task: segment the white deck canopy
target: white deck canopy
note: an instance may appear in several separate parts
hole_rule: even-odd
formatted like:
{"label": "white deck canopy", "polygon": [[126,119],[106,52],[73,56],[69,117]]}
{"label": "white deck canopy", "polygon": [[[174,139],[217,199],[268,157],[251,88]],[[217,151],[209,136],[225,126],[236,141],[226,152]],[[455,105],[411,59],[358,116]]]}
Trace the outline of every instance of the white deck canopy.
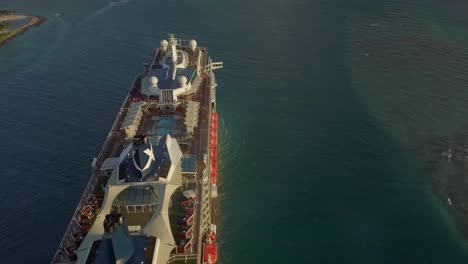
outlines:
{"label": "white deck canopy", "polygon": [[107,158],[103,163],[100,168],[100,171],[104,174],[110,174],[114,168],[115,168],[119,165],[120,161],[120,157],[114,157],[110,158]]}
{"label": "white deck canopy", "polygon": [[[91,246],[95,240],[101,239],[104,233],[103,223],[105,215],[109,214],[115,205],[115,202],[121,193],[125,194],[125,190],[140,188],[150,189],[156,194],[158,199],[155,210],[152,216],[145,225],[142,225],[142,233],[158,238],[154,250],[153,263],[167,263],[172,249],[177,245],[172,233],[169,218],[169,206],[173,193],[180,187],[182,182],[181,167],[181,161],[182,153],[177,140],[166,134],[160,144],[167,150],[167,156],[169,157],[170,167],[168,174],[165,180],[161,179],[159,181],[147,182],[123,182],[118,180],[119,176],[119,170],[113,170],[107,185],[102,205],[96,219],[84,240],[80,246],[77,253],[78,259],[77,263],[85,263],[91,250]],[[128,146],[122,153],[120,158],[114,158],[108,161],[109,167],[117,160],[122,161],[121,157],[126,155],[131,146]],[[120,165],[117,162],[116,166]]]}
{"label": "white deck canopy", "polygon": [[132,103],[129,108],[122,125],[122,129],[124,129],[128,138],[133,138],[137,132],[139,125],[140,125],[143,114],[142,108],[143,102],[139,102],[135,103]]}
{"label": "white deck canopy", "polygon": [[192,135],[194,131],[194,128],[198,125],[199,107],[200,103],[198,102],[192,101],[188,101],[187,105],[186,116],[184,122],[187,128],[187,134]]}

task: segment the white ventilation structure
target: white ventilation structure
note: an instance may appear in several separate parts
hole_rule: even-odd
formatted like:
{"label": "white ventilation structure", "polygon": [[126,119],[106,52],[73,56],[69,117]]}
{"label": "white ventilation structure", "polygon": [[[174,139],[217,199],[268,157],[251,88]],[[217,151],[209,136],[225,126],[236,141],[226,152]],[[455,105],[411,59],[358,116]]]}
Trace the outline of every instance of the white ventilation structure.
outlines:
{"label": "white ventilation structure", "polygon": [[163,103],[172,103],[176,100],[174,98],[174,94],[173,90],[169,89],[164,89],[166,90],[161,90],[161,94],[160,101]]}

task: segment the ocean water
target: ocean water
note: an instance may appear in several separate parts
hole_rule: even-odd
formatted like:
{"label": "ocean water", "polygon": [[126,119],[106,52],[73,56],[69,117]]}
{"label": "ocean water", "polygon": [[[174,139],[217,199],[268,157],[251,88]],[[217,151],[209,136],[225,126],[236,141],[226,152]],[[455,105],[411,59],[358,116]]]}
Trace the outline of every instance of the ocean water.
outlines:
{"label": "ocean water", "polygon": [[[0,251],[3,263],[50,263],[90,175],[91,160],[99,151],[131,82],[160,40],[173,32],[182,38],[193,38],[208,48],[214,60],[223,60],[226,67],[217,73],[218,91],[218,110],[221,116],[220,222],[219,227],[220,263],[468,263],[468,249],[460,224],[465,202],[463,165],[451,166],[440,154],[439,148],[460,143],[455,139],[467,134],[468,95],[466,71],[468,64],[468,4],[460,0],[437,1],[433,0],[252,0],[248,1],[182,0],[42,0],[1,0],[1,7],[23,13],[45,16],[48,20],[0,48],[0,127],[2,158],[0,162],[3,190],[0,194]],[[453,198],[456,208],[447,203],[447,195]],[[428,170],[427,163],[437,165]]]}

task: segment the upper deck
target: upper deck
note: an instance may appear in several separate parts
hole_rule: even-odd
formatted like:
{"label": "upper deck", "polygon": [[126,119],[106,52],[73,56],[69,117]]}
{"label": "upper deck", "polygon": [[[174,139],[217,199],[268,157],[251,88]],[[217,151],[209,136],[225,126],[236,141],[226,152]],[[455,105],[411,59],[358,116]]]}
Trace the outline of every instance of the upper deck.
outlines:
{"label": "upper deck", "polygon": [[[163,40],[160,47],[154,50],[150,63],[146,64],[144,73],[135,79],[99,155],[93,162],[93,175],[85,191],[66,233],[54,258],[53,263],[86,263],[90,262],[103,263],[121,261],[128,263],[167,263],[181,258],[196,259],[199,254],[200,228],[200,204],[202,188],[197,182],[203,172],[196,168],[206,167],[203,154],[207,152],[208,133],[202,129],[210,118],[210,76],[211,70],[206,50],[197,46],[195,41],[180,41],[170,34],[169,41]],[[110,232],[105,227],[105,220],[110,215],[120,214],[125,220],[122,233]]]}

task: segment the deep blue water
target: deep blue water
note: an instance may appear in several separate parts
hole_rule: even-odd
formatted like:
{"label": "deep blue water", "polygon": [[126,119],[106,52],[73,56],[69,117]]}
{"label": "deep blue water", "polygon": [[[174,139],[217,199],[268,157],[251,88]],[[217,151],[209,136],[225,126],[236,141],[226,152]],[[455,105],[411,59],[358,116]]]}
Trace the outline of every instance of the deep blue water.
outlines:
{"label": "deep blue water", "polygon": [[217,73],[218,89],[218,109],[221,115],[222,167],[220,178],[221,211],[220,236],[220,263],[468,263],[468,248],[450,213],[450,207],[436,196],[438,187],[422,168],[425,156],[416,151],[433,137],[446,137],[454,130],[467,126],[468,99],[466,71],[468,63],[467,48],[468,5],[460,0],[373,0],[252,0],[248,1],[132,0],[125,1],[97,0],[2,0],[0,7],[48,17],[44,24],[27,32],[0,48],[0,129],[2,157],[0,162],[3,190],[0,194],[0,251],[3,263],[45,263],[50,262],[90,175],[91,160],[99,151],[129,86],[152,50],[167,33],[174,32],[181,38],[196,38],[199,44],[207,47],[215,60],[224,60],[225,68]]}

